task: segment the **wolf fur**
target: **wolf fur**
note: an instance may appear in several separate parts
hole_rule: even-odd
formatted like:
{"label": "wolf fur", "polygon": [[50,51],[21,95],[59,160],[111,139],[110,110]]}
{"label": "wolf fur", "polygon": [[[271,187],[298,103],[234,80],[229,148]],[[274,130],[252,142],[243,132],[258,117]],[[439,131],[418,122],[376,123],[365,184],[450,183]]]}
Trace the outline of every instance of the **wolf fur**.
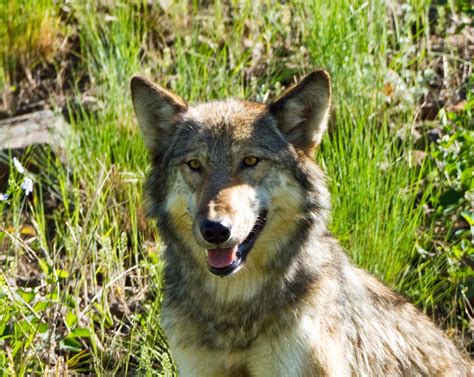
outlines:
{"label": "wolf fur", "polygon": [[[327,230],[330,202],[324,174],[314,161],[313,153],[326,128],[331,99],[330,77],[324,70],[317,70],[308,75],[269,105],[250,101],[230,100],[189,105],[179,97],[141,77],[133,77],[131,85],[134,108],[152,159],[152,166],[146,188],[151,216],[157,220],[160,235],[166,244],[164,252],[164,298],[162,306],[162,324],[181,376],[472,376],[471,363],[434,324],[403,297],[392,291],[366,272],[352,265],[336,240]],[[212,265],[219,256],[236,258],[234,253],[247,239],[255,240],[249,252],[234,270],[221,277],[212,272]],[[202,224],[207,221],[226,225],[230,231],[230,237],[216,245],[203,237]]]}

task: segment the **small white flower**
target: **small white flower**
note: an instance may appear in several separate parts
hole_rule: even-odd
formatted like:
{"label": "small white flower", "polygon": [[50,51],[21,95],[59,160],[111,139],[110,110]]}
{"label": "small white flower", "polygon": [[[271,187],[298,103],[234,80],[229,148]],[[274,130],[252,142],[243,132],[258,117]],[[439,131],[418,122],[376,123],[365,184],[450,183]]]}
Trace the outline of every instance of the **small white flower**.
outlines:
{"label": "small white flower", "polygon": [[20,174],[24,174],[25,170],[25,169],[20,162],[15,156],[13,160],[14,164],[14,165],[17,170]]}
{"label": "small white flower", "polygon": [[21,183],[21,187],[24,191],[26,196],[28,196],[33,190],[33,182],[31,178],[27,177],[25,177],[22,184]]}
{"label": "small white flower", "polygon": [[9,196],[10,195],[6,194],[0,193],[0,201],[4,201],[8,200]]}

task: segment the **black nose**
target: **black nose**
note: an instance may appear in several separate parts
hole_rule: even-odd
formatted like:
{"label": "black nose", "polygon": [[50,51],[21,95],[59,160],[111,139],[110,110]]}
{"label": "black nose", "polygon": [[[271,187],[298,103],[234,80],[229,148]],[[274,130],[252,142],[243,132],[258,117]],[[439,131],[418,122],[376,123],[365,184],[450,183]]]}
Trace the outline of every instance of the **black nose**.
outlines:
{"label": "black nose", "polygon": [[230,226],[227,222],[223,221],[220,222],[208,220],[204,220],[201,226],[200,230],[203,237],[207,242],[218,244],[226,241],[230,238],[231,232]]}

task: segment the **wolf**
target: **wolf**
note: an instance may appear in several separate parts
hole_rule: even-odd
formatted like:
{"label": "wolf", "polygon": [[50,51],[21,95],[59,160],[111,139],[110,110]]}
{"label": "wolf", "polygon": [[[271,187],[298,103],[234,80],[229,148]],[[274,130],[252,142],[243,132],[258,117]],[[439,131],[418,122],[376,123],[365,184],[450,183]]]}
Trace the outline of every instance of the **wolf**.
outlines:
{"label": "wolf", "polygon": [[138,75],[131,80],[132,99],[136,115],[151,157],[151,169],[146,185],[149,213],[157,222],[159,233],[166,246],[163,252],[164,268],[164,295],[162,305],[162,325],[180,376],[306,376],[471,376],[473,372],[471,363],[429,319],[403,297],[389,289],[368,273],[354,266],[327,227],[330,210],[330,199],[323,172],[314,160],[314,153],[327,127],[331,101],[331,85],[329,73],[316,69],[269,104],[233,99],[189,105],[180,97]]}

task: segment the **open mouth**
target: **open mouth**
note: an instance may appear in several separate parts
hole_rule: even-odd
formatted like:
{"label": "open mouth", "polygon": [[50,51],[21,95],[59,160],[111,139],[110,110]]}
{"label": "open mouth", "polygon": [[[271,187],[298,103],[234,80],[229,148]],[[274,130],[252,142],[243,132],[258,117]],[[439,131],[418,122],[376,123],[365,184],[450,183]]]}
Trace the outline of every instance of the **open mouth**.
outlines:
{"label": "open mouth", "polygon": [[256,239],[264,227],[266,220],[267,211],[263,211],[258,217],[252,229],[245,240],[241,243],[230,248],[223,248],[209,249],[207,252],[208,260],[208,264],[210,272],[222,277],[237,271],[241,265],[242,265],[251,249]]}

